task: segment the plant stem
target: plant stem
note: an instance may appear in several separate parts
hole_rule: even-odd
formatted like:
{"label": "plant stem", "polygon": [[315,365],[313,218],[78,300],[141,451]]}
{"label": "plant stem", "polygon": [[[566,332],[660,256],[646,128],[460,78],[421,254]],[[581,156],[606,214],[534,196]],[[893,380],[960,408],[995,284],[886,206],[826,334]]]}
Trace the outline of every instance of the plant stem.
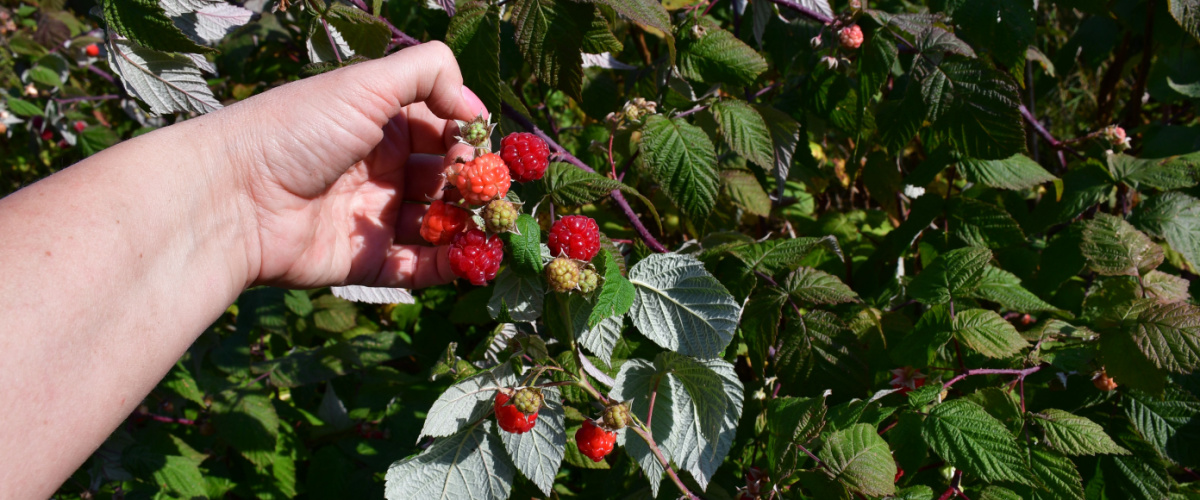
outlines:
{"label": "plant stem", "polygon": [[1027,376],[1040,370],[1042,365],[1040,365],[1024,369],[974,369],[968,370],[964,373],[953,378],[944,385],[943,390],[947,389],[959,381],[971,375],[1017,375],[1022,379]]}
{"label": "plant stem", "polygon": [[84,101],[95,101],[119,99],[120,95],[110,94],[104,94],[106,95],[90,96],[85,96],[66,98],[55,98],[54,100],[59,103],[63,104]]}
{"label": "plant stem", "polygon": [[[666,471],[668,475],[683,494],[683,496],[689,499],[697,500],[697,497],[691,493],[683,483],[661,451],[648,431],[636,426],[629,426],[628,428],[639,435],[645,441]],[[637,425],[642,425],[639,421]]]}
{"label": "plant stem", "polygon": [[[405,47],[419,45],[421,42],[401,31],[397,28],[384,16],[381,15],[376,17],[386,24],[392,34],[392,45]],[[373,14],[372,10],[367,6],[363,0],[350,0],[356,7],[365,12]]]}
{"label": "plant stem", "polygon": [[[597,173],[593,169],[571,154],[523,115],[507,104],[502,104],[502,110],[504,114],[545,141],[551,150],[557,154],[560,159],[590,173]],[[630,221],[638,235],[642,238],[646,245],[656,252],[664,253],[668,250],[653,237],[619,190],[613,190],[609,194]]]}

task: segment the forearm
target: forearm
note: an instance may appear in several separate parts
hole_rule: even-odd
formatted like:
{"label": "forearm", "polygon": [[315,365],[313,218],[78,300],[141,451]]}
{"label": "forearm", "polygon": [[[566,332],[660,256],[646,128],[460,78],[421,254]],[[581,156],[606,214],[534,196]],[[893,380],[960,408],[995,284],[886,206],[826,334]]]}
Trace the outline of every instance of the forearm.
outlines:
{"label": "forearm", "polygon": [[245,250],[244,197],[236,195],[236,172],[208,160],[196,138],[220,119],[211,115],[122,143],[0,201],[0,269],[5,269],[0,295],[0,400],[11,402],[0,409],[0,498],[46,497],[89,456],[96,446],[129,414],[201,332],[218,317],[248,283],[250,272]]}

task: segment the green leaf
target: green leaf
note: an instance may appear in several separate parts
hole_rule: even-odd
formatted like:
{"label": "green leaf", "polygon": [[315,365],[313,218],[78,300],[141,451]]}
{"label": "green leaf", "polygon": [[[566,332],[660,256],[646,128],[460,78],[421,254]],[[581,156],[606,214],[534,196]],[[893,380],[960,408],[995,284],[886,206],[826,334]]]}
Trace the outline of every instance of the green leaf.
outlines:
{"label": "green leaf", "polygon": [[969,198],[958,197],[951,200],[947,209],[947,231],[969,245],[995,249],[1024,244],[1026,239],[1017,222],[1011,215],[1001,207]]}
{"label": "green leaf", "polygon": [[472,426],[477,421],[492,411],[494,399],[499,389],[512,387],[517,384],[517,379],[509,363],[504,363],[458,382],[441,394],[429,410],[418,439],[428,436],[435,437],[450,436]]}
{"label": "green leaf", "polygon": [[958,165],[959,170],[964,177],[973,182],[1000,189],[1017,190],[1027,189],[1056,179],[1053,175],[1046,171],[1042,166],[1023,154],[1017,154],[1001,159],[983,160],[974,158],[961,160]]}
{"label": "green leaf", "polygon": [[446,43],[453,51],[461,69],[464,83],[478,96],[493,117],[501,112],[500,65],[499,61],[500,49],[500,19],[498,7],[481,2],[463,3],[456,15],[452,16],[446,35]]}
{"label": "green leaf", "polygon": [[1157,304],[1143,310],[1128,328],[1131,336],[1140,351],[1157,367],[1176,373],[1187,373],[1200,367],[1200,309],[1184,302],[1174,304]]}
{"label": "green leaf", "polygon": [[955,336],[964,342],[970,349],[992,358],[1003,358],[1013,355],[1028,345],[1009,321],[1003,319],[1000,315],[993,311],[981,309],[970,309],[957,314],[953,320]]}
{"label": "green leaf", "polygon": [[1140,205],[1131,220],[1136,226],[1155,236],[1165,239],[1173,249],[1183,255],[1193,269],[1200,269],[1200,200],[1180,192],[1169,192],[1150,198]]}
{"label": "green leaf", "polygon": [[771,133],[765,121],[755,108],[745,101],[734,99],[729,99],[715,102],[710,109],[719,124],[722,137],[734,152],[765,169],[774,168],[774,149]]}
{"label": "green leaf", "polygon": [[774,347],[787,296],[785,292],[775,287],[764,287],[756,291],[749,297],[742,316],[741,325],[742,336],[747,346],[747,354],[752,368],[757,372],[762,373],[765,367],[769,349]]}
{"label": "green leaf", "polygon": [[695,406],[696,416],[702,435],[709,440],[715,439],[720,431],[725,411],[731,403],[724,392],[720,377],[704,364],[694,358],[677,354],[673,352],[661,352],[654,361],[659,373],[671,373],[681,384],[688,394]]}
{"label": "green leaf", "polygon": [[326,17],[326,21],[337,30],[354,53],[370,58],[378,58],[383,56],[392,38],[390,29],[384,21],[364,11],[349,5],[337,3],[332,3]]}
{"label": "green leaf", "polygon": [[1052,450],[1039,447],[1029,450],[1029,459],[1034,476],[1041,485],[1037,487],[1018,488],[1022,500],[1084,500],[1084,495],[1081,477],[1073,462],[1068,458]]}
{"label": "green leaf", "polygon": [[1025,151],[1025,133],[1022,118],[1017,109],[1021,102],[1017,87],[1008,75],[990,68],[976,60],[955,60],[936,67],[921,83],[924,100],[929,109],[927,120],[933,122],[932,128],[934,145],[945,143],[953,146],[958,152],[967,157],[989,160],[1004,159]]}
{"label": "green leaf", "polygon": [[587,322],[588,328],[594,328],[603,320],[609,318],[620,318],[629,310],[633,303],[635,296],[635,290],[632,284],[622,274],[619,266],[611,251],[605,249],[600,252],[597,269],[603,278],[603,283],[595,300],[595,304]]}
{"label": "green leaf", "polygon": [[506,267],[498,275],[494,285],[493,295],[488,304],[488,310],[493,319],[498,319],[505,315],[514,322],[532,322],[541,317],[546,289],[540,274],[519,274]]}
{"label": "green leaf", "polygon": [[38,65],[28,70],[28,78],[33,81],[47,87],[55,88],[60,87],[62,83],[57,72],[51,68]]}
{"label": "green leaf", "polygon": [[832,235],[818,238],[814,237],[805,238],[778,239],[737,246],[730,249],[730,253],[747,264],[752,269],[773,276],[785,271],[793,270],[799,265],[800,261],[817,248],[824,247],[841,259],[841,251],[837,244],[837,240]]}
{"label": "green leaf", "polygon": [[12,97],[8,97],[6,101],[10,111],[17,116],[30,117],[43,115],[44,110],[36,104],[30,102],[19,98]]}
{"label": "green leaf", "polygon": [[1163,190],[1177,189],[1195,186],[1200,179],[1200,153],[1154,159],[1141,159],[1123,154],[1108,155],[1109,169],[1115,179],[1129,184],[1136,189],[1147,187]]}
{"label": "green leaf", "polygon": [[1163,455],[1180,465],[1194,467],[1200,462],[1200,450],[1196,446],[1200,441],[1200,402],[1183,390],[1172,387],[1160,398],[1135,390],[1126,393],[1122,403],[1126,415],[1140,434]]}
{"label": "green leaf", "polygon": [[930,305],[946,303],[957,297],[964,297],[974,291],[985,268],[993,255],[988,249],[976,247],[968,247],[950,251],[940,255],[912,280],[909,292],[912,297],[921,302]]}
{"label": "green leaf", "polygon": [[1190,282],[1185,278],[1155,270],[1143,277],[1143,285],[1148,295],[1156,298],[1160,303],[1170,303],[1186,301],[1190,298],[1189,290]]}
{"label": "green leaf", "polygon": [[931,307],[918,320],[911,333],[904,337],[889,354],[899,365],[926,366],[931,363],[938,349],[953,337],[953,325],[950,319],[949,308],[944,304]]}
{"label": "green leaf", "polygon": [[1100,274],[1107,275],[1125,275],[1134,276],[1143,275],[1154,269],[1163,261],[1164,255],[1161,248],[1125,220],[1115,216],[1103,213],[1097,213],[1095,218],[1085,224],[1081,252],[1087,260],[1090,268]]}
{"label": "green leaf", "polygon": [[693,257],[668,253],[651,255],[635,264],[629,273],[629,281],[635,286],[636,296],[628,315],[640,332],[660,346],[680,353],[705,358],[716,357],[730,342],[740,317],[741,307],[718,281]]}
{"label": "green leaf", "polygon": [[767,407],[767,417],[766,424],[768,433],[766,455],[772,470],[784,473],[794,470],[802,458],[802,454],[796,444],[806,445],[819,434],[824,425],[826,410],[824,397],[804,398],[783,397],[770,400]]}
{"label": "green leaf", "polygon": [[280,420],[269,397],[248,391],[225,392],[212,403],[212,422],[216,431],[216,435],[242,454],[246,459],[260,467],[265,467],[269,465],[276,449],[276,441],[279,434]]}
{"label": "green leaf", "polygon": [[652,115],[646,119],[640,147],[642,159],[652,178],[662,186],[666,194],[681,211],[694,221],[699,222],[707,218],[716,201],[718,185],[718,176],[714,146],[702,129],[689,124],[682,118],[669,119],[661,115]]}
{"label": "green leaf", "polygon": [[386,475],[385,499],[398,500],[416,498],[461,498],[499,500],[509,498],[515,471],[500,440],[491,429],[492,424],[489,420],[466,427],[456,434],[436,440],[433,445],[417,456],[398,461],[390,466]]}
{"label": "green leaf", "polygon": [[983,47],[992,54],[996,62],[1020,75],[1024,68],[1026,48],[1034,44],[1035,33],[1037,26],[1034,16],[1034,3],[1030,0],[976,0],[968,7],[956,9],[953,15],[954,21],[961,27],[955,33],[967,41],[978,47]]}
{"label": "green leaf", "polygon": [[897,470],[888,445],[877,433],[875,427],[869,424],[858,424],[846,429],[838,431],[827,438],[824,446],[818,456],[831,470],[833,476],[850,490],[869,496],[879,496],[890,495],[895,492],[894,478]]}
{"label": "green leaf", "polygon": [[636,22],[656,29],[666,36],[670,38],[671,28],[671,22],[669,12],[656,0],[574,0],[594,4],[608,6],[624,17]]}
{"label": "green leaf", "polygon": [[800,124],[786,113],[771,107],[762,105],[754,105],[755,108],[763,118],[768,127],[773,142],[774,162],[770,169],[781,192],[789,173],[793,158],[800,140],[801,130]]}
{"label": "green leaf", "polygon": [[120,141],[120,137],[110,128],[101,126],[89,126],[82,131],[79,135],[79,144],[85,154],[89,156],[94,154],[115,144]]}
{"label": "green leaf", "polygon": [[[768,69],[767,61],[751,47],[740,40],[733,34],[723,29],[709,18],[691,19],[681,25],[677,34],[681,40],[678,57],[678,68],[683,77],[707,83],[722,83],[743,86],[753,83],[758,76]],[[697,39],[693,34],[693,26],[701,26],[702,36]]]}
{"label": "green leaf", "polygon": [[139,444],[126,449],[121,458],[123,467],[140,476],[147,476],[156,485],[170,492],[176,493],[185,498],[207,498],[207,493],[204,487],[204,475],[199,467],[199,463],[183,456],[155,454]]}
{"label": "green leaf", "polygon": [[1065,454],[1072,455],[1119,454],[1127,454],[1130,452],[1119,446],[1108,436],[1100,425],[1086,418],[1077,416],[1059,409],[1048,409],[1034,415],[1045,432],[1046,439],[1051,446]]}
{"label": "green leaf", "polygon": [[1126,431],[1117,436],[1117,441],[1132,451],[1134,455],[1106,455],[1099,458],[1098,475],[1103,477],[1104,498],[1139,500],[1160,500],[1168,497],[1168,492],[1172,481],[1164,465],[1157,456],[1153,448],[1130,431]]}
{"label": "green leaf", "polygon": [[623,44],[613,34],[609,22],[598,8],[591,25],[584,37],[582,49],[584,53],[595,54],[601,54],[608,52],[619,54],[623,49]]}
{"label": "green leaf", "polygon": [[528,214],[521,214],[516,221],[517,231],[505,233],[501,235],[506,244],[507,254],[512,257],[508,262],[513,270],[518,274],[533,275],[538,275],[542,272],[543,264],[541,250],[540,228],[537,221]]}
{"label": "green leaf", "polygon": [[588,172],[570,164],[558,162],[554,162],[549,165],[544,177],[545,188],[555,203],[560,205],[577,206],[591,203],[607,195],[612,191],[617,190],[636,195],[641,196],[636,190],[621,182],[593,172]]}
{"label": "green leaf", "polygon": [[1152,393],[1161,393],[1166,383],[1166,373],[1157,367],[1141,353],[1137,343],[1135,343],[1129,331],[1123,329],[1107,332],[1100,336],[1100,357],[1108,375],[1117,381],[1120,385],[1145,390]]}
{"label": "green leaf", "polygon": [[853,302],[859,302],[858,295],[837,277],[812,268],[803,267],[790,274],[783,286],[794,299],[804,303],[813,304],[833,304]]}
{"label": "green leaf", "polygon": [[313,315],[313,322],[317,328],[330,332],[338,333],[347,331],[356,326],[357,309],[352,302],[330,295],[323,295],[312,302],[316,310]]}
{"label": "green leaf", "polygon": [[1003,424],[990,415],[980,406],[970,401],[961,399],[945,402],[935,407],[926,418],[922,430],[922,435],[931,448],[948,463],[988,482],[1009,481],[1024,484],[1034,484],[1023,455],[1016,445],[1016,439]]}
{"label": "green leaf", "polygon": [[1173,17],[1185,31],[1200,42],[1200,0],[1168,0],[1168,9]]}
{"label": "green leaf", "polygon": [[751,214],[763,217],[769,217],[772,206],[772,201],[753,173],[745,170],[722,170],[720,174],[723,188],[734,204]]}
{"label": "green leaf", "polygon": [[990,265],[985,268],[978,281],[978,287],[974,293],[975,297],[994,302],[1009,310],[1025,313],[1048,312],[1057,312],[1069,314],[1044,301],[1034,294],[1021,286],[1020,280],[1016,275]]}
{"label": "green leaf", "polygon": [[867,367],[850,349],[847,343],[856,339],[847,336],[845,325],[833,314],[823,310],[811,310],[801,317],[796,317],[791,311],[787,315],[786,329],[779,334],[780,347],[776,355],[776,372],[785,387],[800,388],[816,368],[822,370],[822,384],[843,386],[849,390],[865,390],[867,382],[862,379]]}
{"label": "green leaf", "polygon": [[199,44],[187,37],[171,20],[156,0],[104,0],[101,6],[104,18],[109,29],[143,47],[166,52],[203,53],[212,52],[212,49]]}
{"label": "green leaf", "polygon": [[979,500],[1026,500],[1015,492],[1006,488],[990,485],[983,490],[979,496]]}
{"label": "green leaf", "polygon": [[594,7],[568,2],[556,2],[552,0],[518,0],[513,7],[512,20],[516,27],[516,42],[526,61],[533,67],[534,73],[548,85],[559,89],[577,101],[582,101],[582,56],[583,38],[591,25],[596,14]]}

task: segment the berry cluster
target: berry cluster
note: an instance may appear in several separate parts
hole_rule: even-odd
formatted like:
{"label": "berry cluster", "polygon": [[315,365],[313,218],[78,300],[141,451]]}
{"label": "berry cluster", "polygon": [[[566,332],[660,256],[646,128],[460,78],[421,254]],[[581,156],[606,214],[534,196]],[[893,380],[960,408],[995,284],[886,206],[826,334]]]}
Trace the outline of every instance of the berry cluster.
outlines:
{"label": "berry cluster", "polygon": [[553,291],[562,293],[577,289],[586,294],[596,289],[599,283],[599,276],[589,263],[599,252],[600,244],[600,232],[595,220],[585,216],[564,216],[554,224],[549,233],[547,245],[555,259],[545,267],[547,283]]}

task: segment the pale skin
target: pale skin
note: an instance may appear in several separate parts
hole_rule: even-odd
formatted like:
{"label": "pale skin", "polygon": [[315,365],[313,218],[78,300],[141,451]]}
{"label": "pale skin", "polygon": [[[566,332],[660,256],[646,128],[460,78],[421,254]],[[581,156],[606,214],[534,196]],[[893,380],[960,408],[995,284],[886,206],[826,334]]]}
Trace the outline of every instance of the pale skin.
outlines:
{"label": "pale skin", "polygon": [[485,111],[481,101],[463,85],[457,64],[446,46],[435,42],[406,49],[388,57],[289,84],[223,109],[119,144],[0,200],[0,403],[0,498],[47,498],[139,404],[194,341],[250,285],[267,284],[296,289],[342,284],[418,288],[452,281],[445,247],[423,246],[417,230],[427,202],[442,196],[444,167],[455,158],[470,158],[471,148],[455,144],[455,119],[468,120]]}

